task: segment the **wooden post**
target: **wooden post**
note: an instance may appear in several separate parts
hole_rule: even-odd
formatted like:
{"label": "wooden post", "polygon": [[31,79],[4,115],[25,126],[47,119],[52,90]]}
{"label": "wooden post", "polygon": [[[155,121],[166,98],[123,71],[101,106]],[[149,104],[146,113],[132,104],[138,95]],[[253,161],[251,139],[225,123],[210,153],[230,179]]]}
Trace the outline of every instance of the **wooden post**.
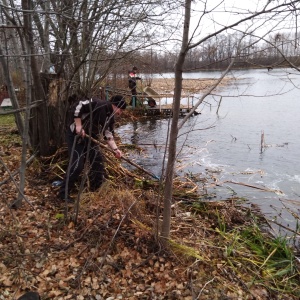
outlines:
{"label": "wooden post", "polygon": [[264,139],[264,131],[262,131],[261,136],[261,152],[262,154],[263,150],[265,144]]}
{"label": "wooden post", "polygon": [[218,106],[216,114],[218,115],[218,112],[221,104],[222,98],[222,96],[221,96]]}

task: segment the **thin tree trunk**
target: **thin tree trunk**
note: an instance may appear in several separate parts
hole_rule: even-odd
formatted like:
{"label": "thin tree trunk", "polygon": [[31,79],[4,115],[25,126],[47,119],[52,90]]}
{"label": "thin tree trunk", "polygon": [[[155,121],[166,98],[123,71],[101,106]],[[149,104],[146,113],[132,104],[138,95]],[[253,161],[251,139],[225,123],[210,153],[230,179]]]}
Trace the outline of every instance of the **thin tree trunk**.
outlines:
{"label": "thin tree trunk", "polygon": [[[31,71],[31,51],[30,40],[28,36],[26,36],[26,40],[27,56],[25,57],[26,73],[26,105],[24,125],[24,129],[22,135],[22,151],[20,171],[20,179],[19,192],[16,201],[13,206],[17,208],[21,206],[24,195],[25,184],[26,168],[26,157],[28,146],[29,136],[28,132],[29,128],[30,108],[32,95]],[[24,18],[30,23],[31,15],[27,14]]]}
{"label": "thin tree trunk", "polygon": [[[4,57],[4,52],[0,45],[0,62],[3,68],[6,83],[9,95],[14,109],[20,109],[19,105],[15,91],[7,62]],[[21,135],[24,130],[24,126],[22,118],[20,112],[17,112],[14,114],[17,127]]]}
{"label": "thin tree trunk", "polygon": [[[42,100],[43,102],[40,106],[32,110],[34,113],[32,117],[31,123],[31,127],[33,131],[37,135],[31,135],[32,146],[39,149],[41,155],[47,155],[50,153],[49,148],[49,140],[50,142],[49,132],[46,97],[41,81],[39,71],[37,67],[37,63],[34,54],[34,44],[32,28],[31,15],[26,13],[25,12],[30,10],[30,0],[22,0],[22,7],[24,11],[24,25],[25,38],[30,46],[31,60],[31,72],[33,80],[34,86],[34,95],[37,100]],[[26,50],[29,51],[29,49]]]}
{"label": "thin tree trunk", "polygon": [[50,72],[51,63],[50,58],[50,50],[49,31],[49,25],[50,27],[49,17],[48,13],[50,12],[50,0],[46,0],[48,1],[45,1],[45,9],[47,13],[46,13],[45,17],[44,34],[43,38],[44,42],[44,49],[45,51],[43,65],[43,69],[40,71],[45,73],[47,73],[46,74]]}
{"label": "thin tree trunk", "polygon": [[189,28],[190,24],[191,8],[191,0],[185,0],[185,15],[183,35],[181,50],[176,63],[175,68],[175,85],[173,105],[173,115],[171,125],[169,145],[168,162],[167,161],[166,174],[165,186],[164,195],[164,200],[163,219],[161,235],[164,239],[168,239],[170,234],[171,218],[171,210],[173,191],[173,187],[174,169],[176,157],[176,150],[178,134],[178,126],[180,110],[180,104],[182,89],[182,80],[183,66],[188,48]]}

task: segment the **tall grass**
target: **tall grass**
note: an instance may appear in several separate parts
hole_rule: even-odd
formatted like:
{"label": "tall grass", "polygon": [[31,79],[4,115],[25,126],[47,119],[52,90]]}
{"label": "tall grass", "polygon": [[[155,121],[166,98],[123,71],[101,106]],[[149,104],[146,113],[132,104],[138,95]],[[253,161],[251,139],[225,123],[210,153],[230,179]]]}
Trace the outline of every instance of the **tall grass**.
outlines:
{"label": "tall grass", "polygon": [[[221,227],[216,229],[223,238],[224,256],[226,257],[228,265],[244,282],[247,282],[247,286],[250,287],[257,284],[266,286],[276,293],[285,292],[294,295],[300,296],[300,288],[297,292],[295,289],[299,284],[300,272],[293,249],[289,245],[288,240],[284,237],[280,236],[275,238],[261,231],[259,227],[254,225],[234,229],[228,232],[224,231],[224,225],[219,218],[219,226]],[[253,274],[252,278],[249,278],[249,274]]]}

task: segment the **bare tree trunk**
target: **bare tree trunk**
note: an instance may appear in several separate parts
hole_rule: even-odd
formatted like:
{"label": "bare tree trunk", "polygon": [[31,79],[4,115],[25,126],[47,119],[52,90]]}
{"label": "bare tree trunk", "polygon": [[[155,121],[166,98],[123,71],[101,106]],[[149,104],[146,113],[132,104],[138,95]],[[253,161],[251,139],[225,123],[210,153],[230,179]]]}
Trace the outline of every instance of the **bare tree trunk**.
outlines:
{"label": "bare tree trunk", "polygon": [[171,211],[173,188],[174,167],[175,163],[176,155],[177,140],[178,136],[178,126],[180,111],[180,104],[182,89],[182,80],[183,66],[187,52],[188,48],[189,28],[190,24],[191,6],[191,0],[185,0],[185,16],[183,34],[182,44],[180,53],[177,60],[175,67],[175,85],[173,107],[173,116],[171,124],[169,147],[168,160],[166,170],[166,174],[164,196],[164,200],[163,219],[161,235],[163,238],[168,239],[170,234],[171,216]]}
{"label": "bare tree trunk", "polygon": [[[31,135],[31,142],[33,147],[39,149],[41,155],[48,155],[50,151],[49,150],[49,130],[47,112],[47,108],[46,97],[41,81],[37,65],[36,59],[34,55],[34,44],[32,28],[31,15],[25,12],[30,10],[30,0],[22,0],[22,7],[24,11],[24,27],[25,37],[30,45],[31,59],[31,72],[34,84],[34,95],[37,100],[41,100],[44,102],[38,107],[33,109],[34,114],[32,115],[31,124],[31,128],[35,134]],[[26,50],[29,51],[29,49]]]}
{"label": "bare tree trunk", "polygon": [[[25,59],[26,71],[26,105],[25,116],[24,129],[22,135],[22,151],[20,171],[20,179],[19,192],[16,201],[13,206],[17,208],[21,206],[24,195],[25,182],[26,170],[26,157],[28,145],[29,137],[29,132],[28,134],[29,128],[30,108],[32,95],[31,70],[30,65],[31,67],[31,51],[30,38],[26,36],[26,41],[27,55]],[[28,15],[23,17],[30,22],[31,16],[29,13]]]}
{"label": "bare tree trunk", "polygon": [[45,9],[47,13],[45,16],[44,34],[43,38],[44,42],[44,46],[45,54],[44,52],[43,70],[40,70],[45,73],[49,73],[50,71],[51,64],[50,57],[50,50],[49,31],[49,25],[50,27],[49,17],[48,13],[50,12],[50,0],[46,0],[48,1],[45,1]]}
{"label": "bare tree trunk", "polygon": [[[2,66],[4,72],[5,78],[6,83],[9,95],[14,109],[20,109],[19,105],[15,91],[7,62],[4,57],[4,52],[0,45],[0,62]],[[24,126],[20,111],[15,113],[16,114],[14,114],[17,127],[21,135],[24,130]]]}
{"label": "bare tree trunk", "polygon": [[[17,43],[16,33],[16,29],[13,28],[9,30],[9,38],[11,42],[11,44],[14,50],[16,57],[15,59],[17,60],[18,66],[19,67],[22,79],[25,80],[26,76],[26,72],[25,68],[24,61],[21,54],[22,52],[22,42]],[[9,24],[11,24],[13,25],[10,21]]]}
{"label": "bare tree trunk", "polygon": [[29,122],[30,114],[31,97],[32,86],[31,81],[30,62],[31,58],[30,51],[30,45],[28,45],[28,55],[26,58],[27,63],[26,64],[27,66],[26,71],[27,69],[26,80],[26,91],[27,89],[26,98],[26,106],[25,115],[24,126],[24,130],[22,134],[22,154],[21,158],[20,175],[20,182],[19,191],[16,203],[15,202],[15,207],[17,207],[21,206],[22,200],[24,196],[25,181],[26,173],[26,157],[29,141]]}

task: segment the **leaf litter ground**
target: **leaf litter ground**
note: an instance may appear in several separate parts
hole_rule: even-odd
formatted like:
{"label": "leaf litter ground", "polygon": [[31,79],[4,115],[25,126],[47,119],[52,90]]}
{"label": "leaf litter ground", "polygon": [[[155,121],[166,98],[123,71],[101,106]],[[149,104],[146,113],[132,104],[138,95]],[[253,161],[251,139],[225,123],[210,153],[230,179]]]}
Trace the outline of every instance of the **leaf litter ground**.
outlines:
{"label": "leaf litter ground", "polygon": [[299,299],[299,265],[293,251],[281,240],[275,239],[264,230],[264,219],[255,207],[246,205],[241,199],[233,198],[223,201],[208,201],[208,197],[195,189],[196,183],[185,178],[176,178],[174,182],[174,202],[172,209],[171,239],[167,248],[163,247],[157,234],[161,225],[161,186],[156,182],[125,169],[113,157],[107,156],[108,181],[96,192],[92,193],[85,189],[80,197],[78,217],[76,213],[76,206],[59,201],[56,196],[57,189],[50,185],[62,172],[66,165],[65,149],[61,149],[52,157],[33,161],[27,169],[25,194],[29,202],[23,201],[22,207],[16,210],[9,208],[9,204],[17,197],[18,172],[11,181],[11,175],[19,168],[21,148],[19,137],[14,131],[1,131],[1,143],[0,148],[1,164],[0,245],[0,299],[15,299],[28,290],[38,291],[42,299],[218,299]]}

